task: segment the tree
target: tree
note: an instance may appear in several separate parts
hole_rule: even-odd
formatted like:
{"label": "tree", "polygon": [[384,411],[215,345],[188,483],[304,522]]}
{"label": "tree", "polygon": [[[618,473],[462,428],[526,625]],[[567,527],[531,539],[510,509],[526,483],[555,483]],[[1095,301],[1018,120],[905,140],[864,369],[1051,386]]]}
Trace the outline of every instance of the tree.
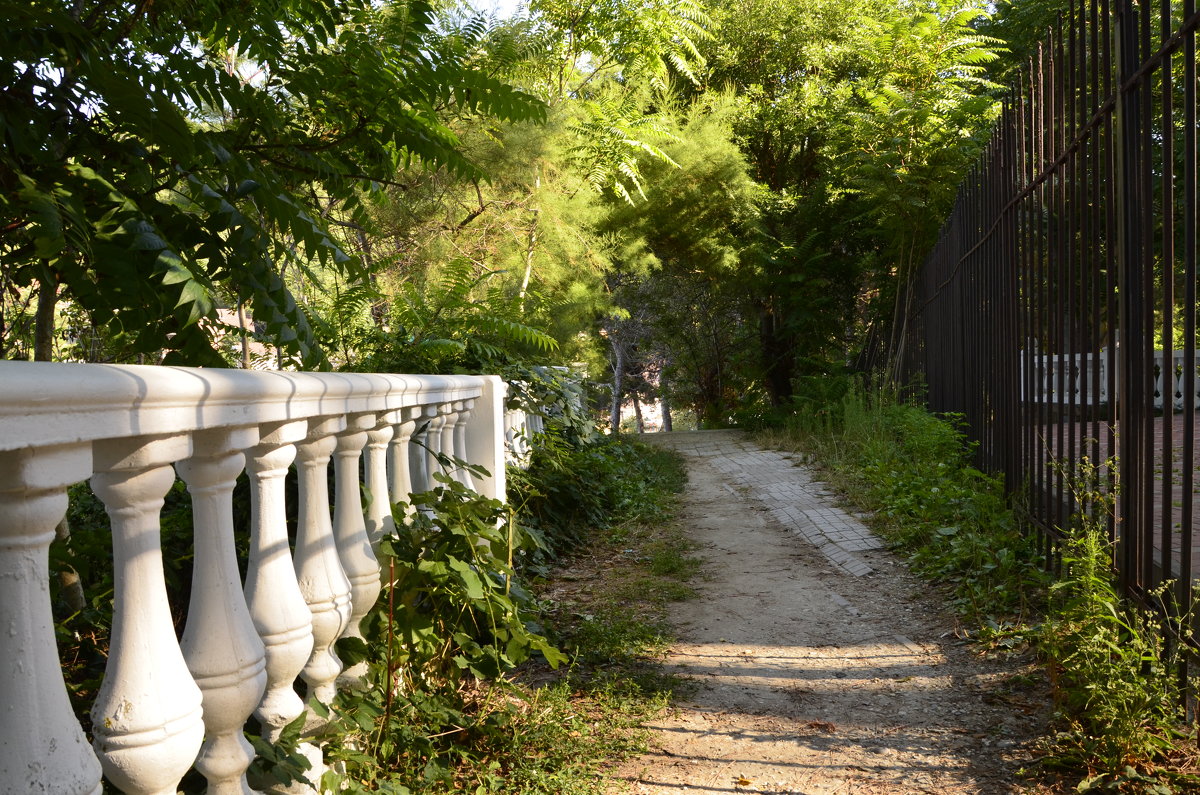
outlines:
{"label": "tree", "polygon": [[673,130],[674,142],[664,147],[671,160],[648,163],[646,200],[633,204],[615,202],[604,229],[638,242],[615,260],[621,277],[611,280],[615,300],[627,313],[606,323],[612,345],[623,344],[627,359],[645,369],[648,363],[666,362],[664,370],[676,404],[691,405],[701,423],[724,424],[753,379],[753,313],[741,285],[752,276],[752,261],[747,255],[759,234],[757,203],[763,190],[749,176],[747,162],[732,139],[730,119],[735,108],[728,97],[714,96],[703,102],[694,102]]}
{"label": "tree", "polygon": [[533,17],[484,26],[470,47],[474,66],[544,99],[550,108],[546,124],[492,124],[480,118],[451,120],[472,160],[487,164],[490,179],[465,178],[447,171],[418,173],[406,170],[395,178],[404,187],[390,189],[394,200],[377,214],[383,234],[372,245],[377,259],[388,259],[377,277],[381,294],[399,294],[411,286],[436,285],[447,263],[468,259],[478,274],[491,272],[490,285],[503,284],[513,296],[514,320],[548,330],[559,341],[565,361],[576,362],[596,359],[595,318],[611,316],[613,306],[608,273],[628,266],[636,237],[605,224],[614,204],[630,207],[645,200],[645,170],[651,163],[671,164],[663,148],[675,139],[671,78],[694,79],[700,64],[692,39],[703,36],[703,16],[693,4],[619,2],[582,8],[555,3],[533,4]]}
{"label": "tree", "polygon": [[544,104],[469,66],[454,54],[425,47],[433,22],[432,9],[421,0],[379,6],[367,0],[294,0],[252,5],[219,1],[122,4],[101,0],[37,3],[3,0],[5,25],[0,38],[7,59],[0,69],[0,114],[4,144],[0,157],[0,247],[9,288],[37,288],[50,310],[38,312],[42,334],[58,299],[67,298],[105,329],[123,356],[168,351],[165,362],[223,364],[200,318],[214,318],[218,302],[250,302],[267,336],[311,366],[328,365],[323,349],[281,274],[286,268],[328,267],[354,282],[362,277],[361,262],[338,243],[330,228],[365,229],[370,219],[365,205],[403,164],[415,162],[471,177],[482,171],[459,152],[457,136],[438,117],[447,108],[511,121],[541,118]]}
{"label": "tree", "polygon": [[974,25],[981,33],[1005,43],[1005,48],[996,60],[989,64],[988,75],[995,83],[1006,84],[1012,82],[1018,70],[1027,66],[1030,59],[1036,57],[1039,43],[1045,41],[1051,28],[1056,25],[1063,14],[1068,12],[1068,5],[1060,0],[998,0],[994,4],[994,10],[989,16],[979,18]]}
{"label": "tree", "polygon": [[844,365],[864,339],[863,307],[890,317],[891,303],[879,311],[880,302],[893,300],[911,269],[911,260],[947,209],[951,192],[981,144],[993,110],[992,88],[982,71],[998,44],[974,30],[979,4],[960,8],[937,2],[875,0],[847,5],[833,0],[737,0],[713,3],[716,36],[705,52],[714,68],[711,80],[737,91],[743,105],[734,127],[756,177],[772,190],[760,206],[764,236],[752,253],[758,278],[746,283],[758,312],[759,344],[764,380],[773,404],[787,404],[796,376]]}

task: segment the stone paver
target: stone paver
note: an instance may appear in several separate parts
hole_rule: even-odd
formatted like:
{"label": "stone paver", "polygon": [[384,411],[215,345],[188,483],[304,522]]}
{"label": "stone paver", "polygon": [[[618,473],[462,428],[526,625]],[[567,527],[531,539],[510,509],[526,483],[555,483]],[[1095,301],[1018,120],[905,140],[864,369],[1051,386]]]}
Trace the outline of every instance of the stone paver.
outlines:
{"label": "stone paver", "polygon": [[790,454],[759,448],[745,433],[734,431],[699,431],[656,434],[643,437],[645,441],[673,448],[686,456],[709,457],[709,463],[724,475],[754,503],[760,506],[776,522],[815,546],[836,568],[855,576],[869,575],[873,569],[855,553],[884,547],[882,542],[856,517],[837,506],[830,492],[814,480],[810,469]]}

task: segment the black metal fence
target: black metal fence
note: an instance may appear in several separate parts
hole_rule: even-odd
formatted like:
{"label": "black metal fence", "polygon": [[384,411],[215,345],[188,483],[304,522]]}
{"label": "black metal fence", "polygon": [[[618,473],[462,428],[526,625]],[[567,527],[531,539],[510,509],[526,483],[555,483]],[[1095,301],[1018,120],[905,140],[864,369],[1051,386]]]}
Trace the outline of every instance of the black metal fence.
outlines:
{"label": "black metal fence", "polygon": [[[1197,137],[1196,0],[1076,0],[1007,98],[989,145],[963,186],[939,241],[914,281],[910,373],[924,375],[931,409],[963,413],[983,467],[1003,473],[1011,488],[1023,490],[1052,557],[1054,534],[1081,507],[1070,486],[1096,464],[1100,492],[1117,496],[1114,514],[1106,517],[1122,585],[1136,598],[1169,581],[1181,605],[1191,605],[1199,520],[1196,493],[1197,330],[1196,325]],[[1112,455],[1119,462],[1114,469],[1101,464]]]}

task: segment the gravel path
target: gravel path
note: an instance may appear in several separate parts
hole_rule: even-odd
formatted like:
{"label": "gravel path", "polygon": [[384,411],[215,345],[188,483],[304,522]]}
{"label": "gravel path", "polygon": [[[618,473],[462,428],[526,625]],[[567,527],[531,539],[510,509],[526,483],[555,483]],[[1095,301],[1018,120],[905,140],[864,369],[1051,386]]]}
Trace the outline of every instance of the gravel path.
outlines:
{"label": "gravel path", "polygon": [[690,481],[680,520],[700,548],[703,570],[698,599],[677,604],[672,615],[680,639],[669,655],[667,667],[696,681],[698,688],[655,724],[651,753],[620,768],[617,788],[636,793],[725,792],[795,793],[1001,793],[1022,791],[1016,769],[1029,762],[1027,743],[1045,719],[1042,700],[1010,686],[1016,668],[978,659],[955,636],[955,619],[938,605],[938,596],[911,574],[856,517],[843,511],[807,468],[785,454],[760,449],[738,431],[651,434],[645,440],[677,448],[688,460]]}

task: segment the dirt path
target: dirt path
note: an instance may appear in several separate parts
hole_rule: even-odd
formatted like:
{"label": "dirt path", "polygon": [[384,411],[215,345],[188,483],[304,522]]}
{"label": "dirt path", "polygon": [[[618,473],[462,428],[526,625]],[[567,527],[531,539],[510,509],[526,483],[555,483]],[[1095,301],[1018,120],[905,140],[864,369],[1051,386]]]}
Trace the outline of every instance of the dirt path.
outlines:
{"label": "dirt path", "polygon": [[1042,719],[1040,701],[1007,689],[1012,669],[977,660],[954,636],[955,620],[936,603],[936,598],[854,517],[843,512],[805,468],[781,453],[761,450],[736,431],[651,435],[646,440],[678,448],[688,459],[690,481],[681,520],[700,547],[704,575],[698,599],[677,604],[672,614],[680,639],[668,658],[668,667],[695,680],[699,686],[653,727],[652,753],[624,765],[617,774],[625,789],[634,793],[721,792],[802,793],[1000,793],[1021,791],[1015,769],[1028,761],[1025,744]]}

